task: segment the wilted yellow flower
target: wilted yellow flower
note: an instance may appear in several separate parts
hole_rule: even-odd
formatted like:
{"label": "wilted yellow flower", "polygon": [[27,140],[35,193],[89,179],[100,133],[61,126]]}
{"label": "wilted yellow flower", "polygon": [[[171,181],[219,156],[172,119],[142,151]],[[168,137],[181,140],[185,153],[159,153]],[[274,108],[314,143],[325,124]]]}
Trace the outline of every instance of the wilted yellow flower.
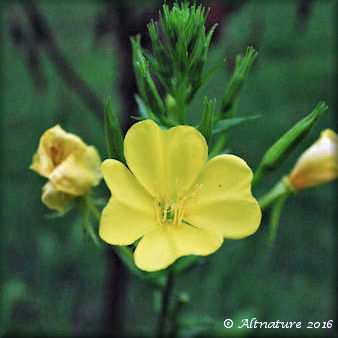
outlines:
{"label": "wilted yellow flower", "polygon": [[195,128],[188,126],[178,126],[165,131],[160,129],[153,121],[147,120],[134,124],[129,130],[124,141],[124,152],[128,168],[118,161],[110,159],[103,162],[102,167],[103,176],[111,192],[111,199],[102,212],[99,233],[102,239],[113,245],[129,245],[142,237],[135,250],[134,255],[135,264],[142,270],[153,271],[164,269],[178,258],[187,255],[208,255],[216,251],[221,245],[224,238],[239,239],[253,234],[259,226],[261,218],[260,207],[251,194],[251,186],[252,172],[243,160],[233,155],[221,155],[214,158],[206,164],[208,149],[205,139]]}
{"label": "wilted yellow flower", "polygon": [[58,124],[45,132],[40,139],[39,147],[33,158],[30,168],[50,180],[43,186],[42,201],[51,209],[61,211],[68,202],[77,196],[88,194],[92,186],[97,185],[102,177],[100,170],[101,159],[97,151],[93,146],[86,145],[78,136],[65,132]]}
{"label": "wilted yellow flower", "polygon": [[301,155],[292,171],[288,177],[291,187],[297,190],[299,190],[321,184],[332,180],[338,177],[338,137],[336,133],[329,129],[322,131],[319,139],[308,149]]}

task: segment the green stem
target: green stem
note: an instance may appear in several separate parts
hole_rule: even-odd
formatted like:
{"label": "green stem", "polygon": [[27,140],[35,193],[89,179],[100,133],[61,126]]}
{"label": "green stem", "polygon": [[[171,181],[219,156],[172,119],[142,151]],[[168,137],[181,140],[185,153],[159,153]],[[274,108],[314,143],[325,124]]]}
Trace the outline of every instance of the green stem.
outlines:
{"label": "green stem", "polygon": [[226,137],[227,137],[226,133],[224,133],[220,135],[215,144],[212,150],[209,155],[209,158],[212,158],[218,155],[224,148],[225,143],[226,141]]}
{"label": "green stem", "polygon": [[283,177],[268,193],[259,199],[258,198],[258,202],[262,210],[266,209],[269,206],[274,202],[280,197],[285,194],[295,193],[294,192],[296,191],[289,185],[287,177]]}
{"label": "green stem", "polygon": [[89,210],[95,219],[100,223],[101,215],[97,208],[90,197],[89,196],[86,200],[87,205]]}
{"label": "green stem", "polygon": [[93,228],[91,223],[89,221],[88,225],[87,230],[94,243],[96,246],[100,246],[101,245],[95,232]]}
{"label": "green stem", "polygon": [[165,287],[162,292],[162,301],[160,314],[158,327],[157,338],[161,338],[165,336],[165,332],[166,320],[167,319],[170,302],[170,297],[172,292],[174,281],[174,275],[173,273],[170,269],[168,272],[167,279]]}
{"label": "green stem", "polygon": [[253,187],[265,176],[267,172],[263,167],[259,166],[257,170],[255,171],[252,182],[252,187]]}
{"label": "green stem", "polygon": [[275,203],[272,210],[270,218],[270,222],[269,237],[268,242],[270,246],[272,246],[275,240],[278,226],[282,210],[286,200],[290,193],[290,192],[287,191],[278,198]]}

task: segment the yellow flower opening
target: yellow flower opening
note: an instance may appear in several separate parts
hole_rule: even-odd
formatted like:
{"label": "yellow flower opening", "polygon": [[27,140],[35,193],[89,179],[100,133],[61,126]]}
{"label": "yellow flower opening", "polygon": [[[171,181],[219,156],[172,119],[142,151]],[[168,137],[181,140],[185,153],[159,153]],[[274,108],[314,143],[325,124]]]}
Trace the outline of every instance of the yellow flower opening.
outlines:
{"label": "yellow flower opening", "polygon": [[338,176],[338,136],[333,130],[327,129],[322,131],[319,139],[308,149],[301,155],[292,171],[288,177],[290,185],[296,190],[300,190],[306,188],[318,185],[336,179]]}
{"label": "yellow flower opening", "polygon": [[39,174],[49,179],[42,189],[42,202],[51,209],[61,211],[73,198],[90,193],[91,187],[98,184],[102,176],[100,169],[101,160],[97,150],[92,146],[87,145],[77,136],[73,134],[65,132],[58,124],[45,132],[41,137],[38,149],[34,156],[30,168]]}
{"label": "yellow flower opening", "polygon": [[251,194],[252,171],[243,160],[233,155],[221,155],[214,158],[207,163],[208,149],[205,139],[195,128],[188,126],[179,126],[163,131],[150,119],[133,125],[127,133],[124,142],[124,152],[128,168],[118,161],[110,159],[103,162],[102,173],[111,193],[110,201],[103,210],[99,230],[100,237],[108,243],[115,245],[129,245],[141,238],[134,252],[135,263],[141,270],[154,271],[166,268],[178,258],[187,255],[208,255],[216,251],[221,245],[224,238],[239,239],[253,234],[259,226],[261,218],[261,209]]}

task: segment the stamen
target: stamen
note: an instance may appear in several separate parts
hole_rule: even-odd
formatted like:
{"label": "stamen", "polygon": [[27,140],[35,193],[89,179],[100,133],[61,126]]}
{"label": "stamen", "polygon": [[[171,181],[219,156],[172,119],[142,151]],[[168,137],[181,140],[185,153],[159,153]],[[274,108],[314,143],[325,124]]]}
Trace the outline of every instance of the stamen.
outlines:
{"label": "stamen", "polygon": [[164,200],[164,208],[162,218],[162,222],[165,222],[167,218],[167,214],[169,205],[168,204],[168,200],[166,195],[165,193]]}
{"label": "stamen", "polygon": [[168,194],[164,194],[164,196],[159,196],[158,187],[155,183],[154,192],[154,204],[157,222],[160,224],[169,223],[175,226],[179,226],[183,220],[185,211],[188,206],[186,206],[187,201],[192,198],[193,198],[196,205],[199,195],[202,188],[202,184],[196,184],[191,192],[188,196],[186,188],[183,188],[181,192],[178,191],[178,180],[176,180],[175,183],[174,193],[172,198],[168,198]]}

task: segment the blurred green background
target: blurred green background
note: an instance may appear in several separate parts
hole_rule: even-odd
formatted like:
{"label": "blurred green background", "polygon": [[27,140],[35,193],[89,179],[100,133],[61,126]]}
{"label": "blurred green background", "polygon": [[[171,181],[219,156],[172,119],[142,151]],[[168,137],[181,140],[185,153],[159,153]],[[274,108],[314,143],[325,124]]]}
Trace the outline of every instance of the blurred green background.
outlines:
{"label": "blurred green background", "polygon": [[[50,211],[40,202],[41,188],[45,180],[28,169],[42,133],[59,122],[67,131],[80,135],[86,143],[95,145],[105,159],[105,144],[102,123],[64,81],[46,53],[43,44],[35,43],[25,7],[20,4],[7,2],[4,6],[1,23],[2,45],[2,160],[1,269],[0,330],[10,335],[96,335],[102,332],[106,263],[105,246],[98,248],[82,234],[81,220],[75,210],[63,219],[46,219]],[[240,97],[239,116],[263,114],[260,119],[239,126],[230,133],[228,145],[231,152],[244,158],[251,167],[255,168],[269,145],[315,107],[319,100],[325,100],[330,107],[311,133],[280,169],[258,185],[254,193],[258,198],[283,175],[289,172],[298,156],[318,138],[321,130],[329,127],[335,129],[334,117],[336,5],[336,1],[253,1],[211,3],[211,18],[224,19],[219,29],[217,39],[210,49],[208,69],[226,58],[225,68],[217,72],[211,81],[197,96],[190,109],[191,121],[201,115],[201,103],[204,95],[216,96],[219,104],[230,76],[235,54],[244,52],[246,45],[254,45],[259,55]],[[193,331],[183,327],[181,336],[208,335],[246,335],[252,331],[227,331],[223,326],[224,318],[230,318],[239,324],[239,319],[255,317],[262,321],[302,321],[304,328],[308,321],[327,321],[334,318],[335,291],[334,259],[335,229],[335,182],[304,191],[289,198],[283,212],[275,245],[271,250],[267,245],[269,212],[265,213],[262,225],[255,235],[240,241],[226,241],[222,248],[197,267],[178,278],[175,288],[191,292],[191,301],[184,311],[185,319],[194,323]],[[116,111],[122,111],[122,100],[118,90],[121,80],[121,44],[112,27],[112,32],[100,31],[99,19],[107,12],[107,2],[38,2],[38,4],[64,56],[101,101],[111,94]],[[156,319],[151,288],[128,274],[128,284],[125,317],[126,334],[147,336],[153,332]],[[130,22],[139,20],[141,28],[145,26],[140,18],[150,14],[159,3],[150,2],[131,6]],[[283,330],[282,334],[309,334],[309,329],[303,331]],[[96,196],[107,192],[103,183],[95,191]],[[326,329],[316,329],[313,334],[328,334]],[[272,330],[260,330],[258,335],[270,335]]]}

